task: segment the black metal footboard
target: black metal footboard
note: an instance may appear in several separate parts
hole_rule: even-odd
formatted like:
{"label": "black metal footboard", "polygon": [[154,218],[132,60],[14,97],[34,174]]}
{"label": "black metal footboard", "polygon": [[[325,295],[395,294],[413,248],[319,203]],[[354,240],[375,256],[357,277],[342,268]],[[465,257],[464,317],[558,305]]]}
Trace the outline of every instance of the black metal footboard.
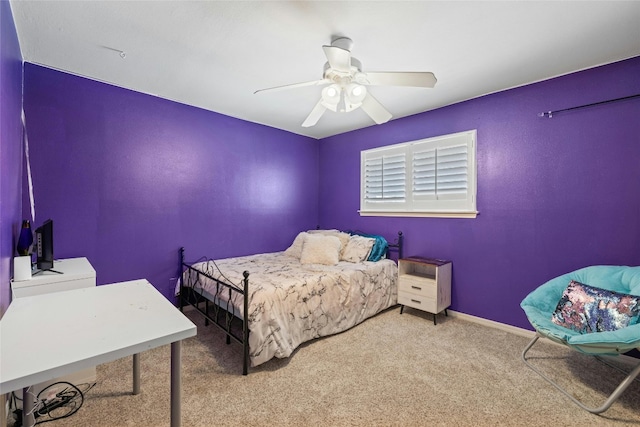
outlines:
{"label": "black metal footboard", "polygon": [[[226,343],[230,344],[232,340],[239,343],[243,346],[243,376],[248,374],[250,348],[249,347],[249,328],[248,324],[249,302],[249,272],[244,271],[241,284],[235,285],[227,281],[223,274],[218,268],[214,261],[208,260],[220,273],[220,279],[206,272],[193,267],[190,263],[186,263],[184,257],[184,247],[180,247],[179,255],[180,291],[178,301],[181,312],[186,305],[190,305],[204,317],[206,325],[213,324],[223,331],[226,335]],[[397,237],[393,243],[389,243],[386,256],[391,260],[391,251],[396,252],[397,259],[402,259],[404,238],[403,233],[399,230]],[[208,285],[205,291],[205,281]]]}
{"label": "black metal footboard", "polygon": [[[179,297],[179,307],[182,312],[184,305],[191,305],[204,316],[206,325],[212,323],[226,334],[226,343],[230,345],[231,339],[243,345],[243,375],[247,375],[249,362],[249,333],[247,317],[248,309],[248,300],[249,272],[243,271],[242,288],[213,277],[205,272],[194,268],[184,260],[184,246],[179,251],[180,292]],[[209,287],[209,291],[204,290],[204,281],[216,284]],[[238,307],[242,305],[242,313]],[[204,304],[204,308],[200,307]]]}

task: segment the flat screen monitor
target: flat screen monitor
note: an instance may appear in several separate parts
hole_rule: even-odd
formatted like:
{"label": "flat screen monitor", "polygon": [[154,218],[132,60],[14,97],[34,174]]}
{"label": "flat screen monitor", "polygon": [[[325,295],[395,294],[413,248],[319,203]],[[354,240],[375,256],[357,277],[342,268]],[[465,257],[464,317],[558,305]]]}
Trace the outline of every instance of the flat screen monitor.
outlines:
{"label": "flat screen monitor", "polygon": [[51,270],[53,267],[54,256],[53,249],[53,223],[51,218],[43,223],[43,225],[37,228],[35,232],[36,238],[37,258],[36,263],[38,270],[42,271]]}

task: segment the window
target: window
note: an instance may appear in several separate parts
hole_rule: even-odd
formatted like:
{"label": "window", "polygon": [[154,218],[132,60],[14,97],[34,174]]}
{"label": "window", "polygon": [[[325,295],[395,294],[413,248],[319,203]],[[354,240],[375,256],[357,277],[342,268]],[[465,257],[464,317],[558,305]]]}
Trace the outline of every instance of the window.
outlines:
{"label": "window", "polygon": [[414,141],[369,150],[361,151],[361,215],[394,216],[438,216],[473,217],[477,216],[476,205],[476,169],[475,152],[476,130]]}

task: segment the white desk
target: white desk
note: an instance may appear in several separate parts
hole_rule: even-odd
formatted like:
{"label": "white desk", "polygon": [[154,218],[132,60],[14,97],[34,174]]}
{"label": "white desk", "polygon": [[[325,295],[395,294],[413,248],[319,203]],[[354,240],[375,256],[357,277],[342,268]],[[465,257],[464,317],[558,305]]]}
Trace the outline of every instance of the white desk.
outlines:
{"label": "white desk", "polygon": [[[181,352],[181,340],[196,335],[196,326],[144,279],[133,281],[20,298],[12,301],[0,322],[0,395],[13,391],[130,355],[134,355],[133,372],[133,393],[139,392],[139,364],[138,353],[163,345],[171,344],[171,427],[180,426]],[[33,401],[24,399],[24,413],[28,414],[32,409]],[[56,332],[56,328],[64,329],[64,345],[60,345],[60,337]],[[32,419],[22,424],[28,426]]]}
{"label": "white desk", "polygon": [[[62,274],[46,271],[41,272],[28,280],[11,282],[13,300],[24,297],[96,286],[96,272],[87,258],[71,258],[67,259],[58,259],[54,261],[54,269]],[[90,367],[65,376],[37,384],[32,384],[30,391],[36,395],[49,385],[59,381],[65,381],[75,384],[91,383],[96,381],[96,367]],[[42,347],[41,351],[46,353],[50,350]],[[17,392],[17,397],[22,398],[21,392]],[[64,338],[64,332],[59,335]]]}

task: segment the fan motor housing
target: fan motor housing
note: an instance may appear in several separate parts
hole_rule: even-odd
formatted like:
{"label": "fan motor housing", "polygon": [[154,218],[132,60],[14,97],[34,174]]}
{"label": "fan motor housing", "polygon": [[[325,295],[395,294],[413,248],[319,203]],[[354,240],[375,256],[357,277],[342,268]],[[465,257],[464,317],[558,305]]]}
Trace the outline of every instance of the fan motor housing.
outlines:
{"label": "fan motor housing", "polygon": [[347,80],[346,82],[347,84],[353,80],[355,80],[355,75],[362,72],[362,67],[361,63],[357,58],[351,57],[351,66],[349,72],[344,72],[335,70],[330,66],[329,62],[325,62],[323,70],[323,78],[339,83]]}

